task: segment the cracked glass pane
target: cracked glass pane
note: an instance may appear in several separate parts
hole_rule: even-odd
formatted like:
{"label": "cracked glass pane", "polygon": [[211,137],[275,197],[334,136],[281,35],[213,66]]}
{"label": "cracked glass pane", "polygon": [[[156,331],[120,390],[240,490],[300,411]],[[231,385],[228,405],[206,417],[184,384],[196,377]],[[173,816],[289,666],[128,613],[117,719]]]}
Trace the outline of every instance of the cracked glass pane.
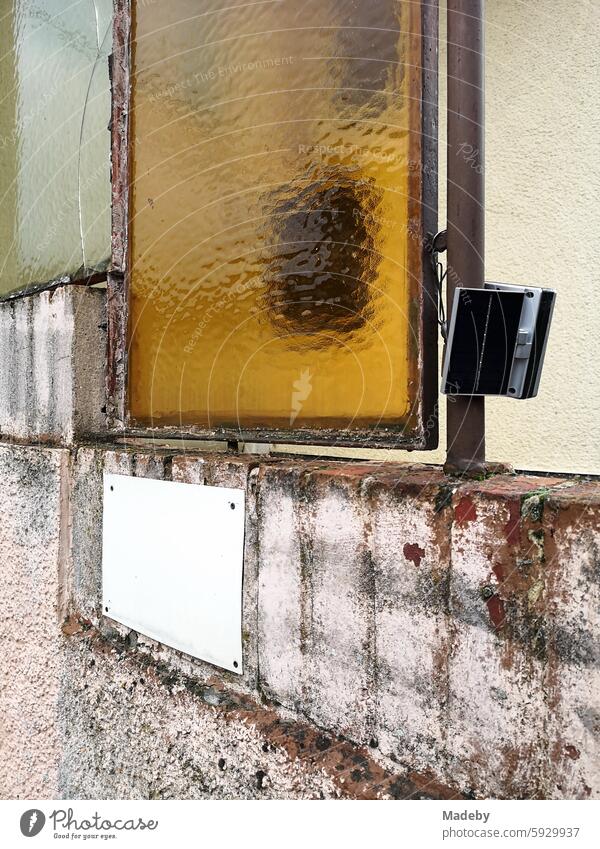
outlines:
{"label": "cracked glass pane", "polygon": [[107,128],[110,117],[108,58],[112,44],[112,0],[33,0],[0,0],[0,227],[0,295],[36,283],[44,283],[66,275],[81,276],[85,270],[101,270],[107,266],[110,248],[110,136]]}
{"label": "cracked glass pane", "polygon": [[420,233],[421,115],[421,4],[399,0],[308,0],[234,4],[220,0],[150,3],[134,2],[132,219],[129,401],[131,417],[139,423],[209,426],[350,429],[389,426],[403,430],[418,395],[416,326],[421,247],[411,235]]}

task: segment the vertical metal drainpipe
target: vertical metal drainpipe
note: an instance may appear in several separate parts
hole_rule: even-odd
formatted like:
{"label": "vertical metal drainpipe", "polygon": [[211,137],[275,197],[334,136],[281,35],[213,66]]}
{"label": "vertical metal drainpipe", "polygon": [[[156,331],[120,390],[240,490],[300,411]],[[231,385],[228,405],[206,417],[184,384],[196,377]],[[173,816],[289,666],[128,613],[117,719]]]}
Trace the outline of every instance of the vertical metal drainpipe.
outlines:
{"label": "vertical metal drainpipe", "polygon": [[[484,283],[485,190],[484,159],[484,0],[447,0],[447,107],[448,111],[447,142],[447,302],[449,315],[456,286],[483,287]],[[477,474],[485,470],[485,402],[483,397],[456,397],[447,399],[447,445],[446,472]]]}

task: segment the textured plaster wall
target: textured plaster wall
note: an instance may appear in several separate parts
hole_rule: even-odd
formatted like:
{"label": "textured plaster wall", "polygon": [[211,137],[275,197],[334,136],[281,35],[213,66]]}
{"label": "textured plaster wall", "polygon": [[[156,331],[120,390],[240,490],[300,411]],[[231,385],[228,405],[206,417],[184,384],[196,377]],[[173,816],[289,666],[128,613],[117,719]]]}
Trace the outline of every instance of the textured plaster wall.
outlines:
{"label": "textured plaster wall", "polygon": [[595,57],[600,37],[600,21],[597,3],[562,0],[504,1],[486,3],[487,60],[486,65],[487,105],[487,239],[486,262],[488,279],[553,287],[559,291],[555,317],[539,398],[526,403],[490,399],[488,433],[489,457],[512,462],[518,468],[600,474],[600,372],[597,353],[600,330],[598,219],[600,190],[600,75]]}
{"label": "textured plaster wall", "polygon": [[5,798],[51,798],[56,792],[62,745],[57,722],[61,664],[60,623],[65,614],[68,513],[67,470],[69,456],[66,450],[48,450],[1,445],[0,450],[0,650],[0,797]]}

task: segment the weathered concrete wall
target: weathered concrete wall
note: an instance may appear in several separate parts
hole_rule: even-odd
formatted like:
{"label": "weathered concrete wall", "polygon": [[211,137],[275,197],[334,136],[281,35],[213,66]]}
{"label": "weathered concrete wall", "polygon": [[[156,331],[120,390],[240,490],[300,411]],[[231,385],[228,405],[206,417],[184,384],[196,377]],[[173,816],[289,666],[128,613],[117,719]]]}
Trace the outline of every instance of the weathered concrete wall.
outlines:
{"label": "weathered concrete wall", "polygon": [[[20,489],[3,534],[19,539],[22,517],[31,516],[49,482],[35,475],[39,464],[53,463],[56,498],[47,508],[54,517],[54,549],[45,539],[31,539],[25,556],[4,545],[0,552],[0,569],[13,576],[3,595],[37,563],[32,580],[49,587],[65,586],[65,603],[29,611],[37,625],[30,638],[18,626],[28,597],[23,595],[2,638],[2,693],[14,723],[18,716],[5,682],[43,638],[47,676],[42,713],[49,732],[31,776],[48,772],[48,781],[38,794],[78,797],[256,798],[449,796],[579,798],[600,797],[600,718],[598,624],[600,541],[600,485],[556,478],[504,477],[462,484],[427,466],[325,462],[216,454],[199,455],[91,445],[71,451],[3,448],[14,468],[3,487],[7,501]],[[125,474],[246,488],[247,512],[243,618],[244,676],[233,675],[183,655],[114,623],[101,613],[102,470]],[[28,795],[27,776],[9,766],[20,758],[16,731],[10,733],[0,795]],[[38,694],[28,679],[20,695],[30,711]],[[61,552],[66,541],[70,555],[66,575]]]}
{"label": "weathered concrete wall", "polygon": [[158,665],[151,655],[132,648],[130,641],[103,637],[73,620],[66,625],[65,655],[61,685],[60,730],[63,746],[58,792],[62,797],[79,798],[259,799],[264,798],[455,798],[455,791],[393,762],[387,768],[373,758],[370,751],[244,694],[224,688],[219,675],[206,682],[176,672],[170,665]]}
{"label": "weathered concrete wall", "polygon": [[0,303],[0,433],[3,439],[71,444],[77,435],[105,432],[105,376],[106,340],[105,291],[86,287],[66,285],[53,290]]}
{"label": "weathered concrete wall", "polygon": [[68,526],[68,469],[69,455],[67,451],[0,445],[0,692],[0,795],[4,798],[51,798],[56,792],[62,744],[57,723],[61,665],[60,622],[65,616],[65,575],[68,553],[66,533]]}

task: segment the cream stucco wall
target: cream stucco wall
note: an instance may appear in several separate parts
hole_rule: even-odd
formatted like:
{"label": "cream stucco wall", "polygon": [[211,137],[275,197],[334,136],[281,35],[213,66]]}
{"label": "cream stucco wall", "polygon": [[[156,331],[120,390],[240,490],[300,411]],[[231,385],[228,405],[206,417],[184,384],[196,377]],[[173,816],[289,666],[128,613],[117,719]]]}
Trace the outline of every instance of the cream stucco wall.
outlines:
{"label": "cream stucco wall", "polygon": [[[600,74],[598,56],[600,41],[600,1],[572,3],[567,0],[488,0],[486,12],[486,72],[487,278],[512,283],[550,286],[559,292],[539,396],[532,400],[488,399],[487,452],[489,459],[507,461],[520,469],[600,474]],[[442,12],[440,124],[440,151],[445,157],[445,27]],[[435,462],[443,460],[445,440],[443,411],[439,450],[418,455],[418,459]],[[444,192],[445,162],[440,158],[440,225],[445,219]],[[360,456],[403,459],[405,452],[368,451]]]}
{"label": "cream stucco wall", "polygon": [[493,459],[507,459],[519,468],[600,474],[600,119],[599,23],[600,1],[572,3],[565,0],[488,0],[486,33],[487,139],[486,157],[487,189],[487,235],[486,266],[488,279],[553,286],[559,293],[539,398],[525,402],[491,398],[488,402],[488,455]]}

